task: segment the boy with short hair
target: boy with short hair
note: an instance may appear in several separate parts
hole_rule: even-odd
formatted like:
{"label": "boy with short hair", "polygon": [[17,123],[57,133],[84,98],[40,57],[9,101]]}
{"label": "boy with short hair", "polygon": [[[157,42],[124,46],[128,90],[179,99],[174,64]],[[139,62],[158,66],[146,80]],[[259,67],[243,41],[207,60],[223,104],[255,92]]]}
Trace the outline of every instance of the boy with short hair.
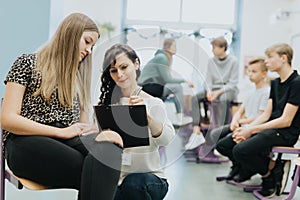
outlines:
{"label": "boy with short hair", "polygon": [[[213,125],[214,127],[218,127],[228,122],[229,115],[228,114],[230,111],[229,103],[236,99],[238,92],[239,68],[238,60],[232,55],[227,53],[228,44],[226,39],[222,36],[214,39],[211,43],[214,56],[208,60],[207,69],[207,73],[205,79],[206,87],[205,91],[202,91],[192,96],[192,103],[193,131],[190,137],[188,142],[185,146],[186,150],[194,149],[204,143],[205,141],[203,134],[202,134],[200,125],[203,120],[208,118],[207,115],[207,110],[206,101],[211,102],[213,108],[211,111],[214,116]],[[202,119],[200,106],[200,102],[204,104],[205,117]]]}

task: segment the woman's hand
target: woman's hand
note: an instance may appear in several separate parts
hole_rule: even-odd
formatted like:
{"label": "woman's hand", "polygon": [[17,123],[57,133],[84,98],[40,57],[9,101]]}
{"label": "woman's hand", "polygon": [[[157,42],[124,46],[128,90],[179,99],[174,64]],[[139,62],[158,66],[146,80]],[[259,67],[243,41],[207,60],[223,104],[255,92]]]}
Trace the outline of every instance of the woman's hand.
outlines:
{"label": "woman's hand", "polygon": [[144,102],[144,98],[140,97],[142,96],[137,96],[131,95],[133,96],[130,96],[129,100],[129,104],[132,105],[144,105],[145,103]]}
{"label": "woman's hand", "polygon": [[93,124],[85,123],[75,123],[68,127],[62,129],[62,133],[60,138],[67,139],[69,139],[78,136],[82,136],[94,133],[98,133],[99,131],[97,127]]}
{"label": "woman's hand", "polygon": [[149,127],[151,131],[151,135],[154,137],[159,137],[162,133],[163,128],[163,124],[160,122],[154,119],[154,118],[147,114],[148,126]]}

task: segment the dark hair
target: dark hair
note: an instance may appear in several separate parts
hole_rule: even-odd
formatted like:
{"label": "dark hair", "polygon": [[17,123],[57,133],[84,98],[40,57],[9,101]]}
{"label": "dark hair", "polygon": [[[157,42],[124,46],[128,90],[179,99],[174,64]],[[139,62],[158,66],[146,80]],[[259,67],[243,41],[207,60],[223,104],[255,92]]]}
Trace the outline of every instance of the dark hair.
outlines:
{"label": "dark hair", "polygon": [[[121,96],[121,91],[112,78],[109,71],[111,65],[115,65],[117,56],[121,54],[125,54],[134,64],[137,60],[140,64],[140,60],[135,51],[129,46],[125,44],[116,44],[112,46],[105,52],[105,54],[104,59],[102,67],[103,71],[101,78],[101,84],[99,101],[98,105],[106,105],[113,104],[118,102]],[[140,76],[140,70],[139,68],[136,72],[137,78]]]}
{"label": "dark hair", "polygon": [[223,37],[218,37],[214,39],[213,40],[211,43],[213,46],[217,46],[222,48],[225,47],[225,51],[227,50],[228,44],[225,38]]}

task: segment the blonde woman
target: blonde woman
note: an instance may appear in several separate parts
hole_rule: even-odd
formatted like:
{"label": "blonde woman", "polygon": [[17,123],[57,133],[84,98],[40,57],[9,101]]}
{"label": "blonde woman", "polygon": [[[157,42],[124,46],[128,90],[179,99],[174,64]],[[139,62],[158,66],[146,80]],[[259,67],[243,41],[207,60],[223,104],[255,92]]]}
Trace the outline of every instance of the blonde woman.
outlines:
{"label": "blonde woman", "polygon": [[[15,175],[31,180],[43,185],[54,188],[73,188],[79,190],[78,198],[82,200],[101,199],[112,199],[115,192],[120,172],[122,148],[118,147],[123,145],[121,138],[115,133],[109,130],[98,136],[97,135],[98,128],[89,122],[90,90],[92,50],[100,35],[96,24],[86,15],[78,13],[72,13],[62,21],[51,41],[35,53],[22,55],[16,59],[5,80],[6,88],[1,115],[1,122],[4,132],[5,153],[9,167]],[[106,154],[115,162],[111,165],[103,164]],[[83,145],[82,140],[87,141],[90,151]]]}

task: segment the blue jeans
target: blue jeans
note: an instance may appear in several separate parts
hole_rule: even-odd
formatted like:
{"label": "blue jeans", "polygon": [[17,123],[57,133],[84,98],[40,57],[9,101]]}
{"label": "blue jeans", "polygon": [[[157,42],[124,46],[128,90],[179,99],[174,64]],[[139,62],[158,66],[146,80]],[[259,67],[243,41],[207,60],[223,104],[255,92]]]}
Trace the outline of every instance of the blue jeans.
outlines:
{"label": "blue jeans", "polygon": [[168,183],[166,179],[159,178],[159,177],[151,173],[133,173],[126,176],[122,183],[118,188],[115,196],[115,200],[162,200],[165,196],[167,194],[168,188]]}

